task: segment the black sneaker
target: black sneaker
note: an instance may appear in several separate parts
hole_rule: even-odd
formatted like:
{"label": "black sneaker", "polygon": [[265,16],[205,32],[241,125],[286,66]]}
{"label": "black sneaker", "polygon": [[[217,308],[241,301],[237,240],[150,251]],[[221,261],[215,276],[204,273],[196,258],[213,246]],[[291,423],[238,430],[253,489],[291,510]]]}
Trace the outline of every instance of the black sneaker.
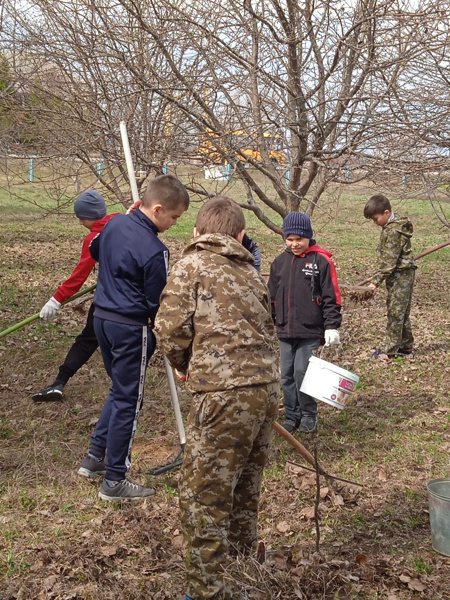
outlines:
{"label": "black sneaker", "polygon": [[394,354],[388,354],[384,353],[381,349],[376,349],[370,356],[371,359],[379,359],[381,360],[394,359],[396,358],[398,353]]}
{"label": "black sneaker", "polygon": [[294,422],[290,420],[286,420],[282,425],[283,429],[285,429],[288,433],[292,434],[297,428],[297,424]]}
{"label": "black sneaker", "polygon": [[98,495],[101,499],[106,501],[127,500],[140,500],[155,495],[155,490],[151,488],[146,488],[127,479],[124,479],[118,482],[114,482],[114,486],[110,486],[106,480],[104,479]]}
{"label": "black sneaker", "polygon": [[81,465],[78,471],[78,474],[89,478],[104,477],[106,473],[105,464],[105,459],[99,459],[89,454],[83,458]]}
{"label": "black sneaker", "polygon": [[399,348],[397,351],[397,354],[401,356],[406,356],[413,355],[415,354],[415,350],[414,348],[410,348],[406,349]]}
{"label": "black sneaker", "polygon": [[33,401],[37,402],[58,401],[62,400],[63,394],[64,384],[60,383],[55,383],[38,392],[32,396]]}
{"label": "black sneaker", "polygon": [[315,431],[317,427],[317,421],[318,423],[317,417],[305,416],[303,416],[300,422],[298,429],[301,432],[307,433],[311,433]]}

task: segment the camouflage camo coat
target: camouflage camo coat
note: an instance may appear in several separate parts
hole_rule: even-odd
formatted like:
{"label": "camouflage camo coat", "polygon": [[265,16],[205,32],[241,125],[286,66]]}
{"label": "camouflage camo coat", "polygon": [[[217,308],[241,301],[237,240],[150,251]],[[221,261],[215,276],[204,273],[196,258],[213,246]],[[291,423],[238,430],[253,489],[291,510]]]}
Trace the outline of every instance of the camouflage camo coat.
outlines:
{"label": "camouflage camo coat", "polygon": [[266,384],[277,381],[279,377],[275,330],[271,316],[270,299],[268,288],[255,268],[253,256],[234,238],[220,234],[205,234],[192,240],[184,251],[182,259],[174,265],[162,294],[160,306],[156,321],[156,333],[160,350],[165,354],[174,368],[187,373],[187,384],[192,393],[232,389],[236,387]]}
{"label": "camouflage camo coat", "polygon": [[174,267],[161,297],[161,306],[155,323],[160,348],[175,368],[188,373],[187,382],[193,394],[187,429],[185,450],[179,489],[181,521],[186,550],[187,595],[197,600],[228,600],[232,595],[222,570],[229,550],[251,552],[257,542],[257,518],[263,470],[267,460],[279,400],[278,355],[275,345],[275,331],[270,312],[269,291],[253,265],[254,259],[237,240],[225,235],[207,234],[194,239],[186,249],[183,257]]}
{"label": "camouflage camo coat", "polygon": [[409,219],[405,217],[398,216],[394,214],[392,219],[382,228],[379,244],[377,248],[377,259],[378,257],[377,273],[373,279],[373,283],[378,286],[395,271],[402,271],[416,268],[411,244],[411,240],[413,233],[413,226]]}

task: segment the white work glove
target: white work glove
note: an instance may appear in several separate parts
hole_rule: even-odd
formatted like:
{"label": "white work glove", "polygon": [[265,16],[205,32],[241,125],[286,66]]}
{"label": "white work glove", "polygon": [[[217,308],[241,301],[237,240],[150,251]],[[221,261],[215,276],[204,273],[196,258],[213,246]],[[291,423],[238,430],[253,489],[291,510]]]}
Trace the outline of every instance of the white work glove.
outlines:
{"label": "white work glove", "polygon": [[325,333],[325,345],[328,346],[336,345],[340,344],[340,338],[338,330],[333,329],[331,330],[326,330]]}
{"label": "white work glove", "polygon": [[40,312],[40,318],[45,320],[49,320],[53,319],[61,305],[61,303],[57,301],[53,296],[43,307]]}

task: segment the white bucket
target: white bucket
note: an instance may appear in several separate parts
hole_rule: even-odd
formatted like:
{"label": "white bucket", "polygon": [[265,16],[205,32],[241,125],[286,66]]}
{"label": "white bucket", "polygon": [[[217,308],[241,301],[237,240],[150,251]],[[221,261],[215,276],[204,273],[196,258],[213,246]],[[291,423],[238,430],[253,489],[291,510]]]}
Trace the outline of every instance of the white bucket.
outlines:
{"label": "white bucket", "polygon": [[312,356],[309,360],[309,364],[300,388],[300,391],[340,409],[344,409],[349,401],[351,394],[354,390],[356,385],[359,381],[359,376],[316,357]]}

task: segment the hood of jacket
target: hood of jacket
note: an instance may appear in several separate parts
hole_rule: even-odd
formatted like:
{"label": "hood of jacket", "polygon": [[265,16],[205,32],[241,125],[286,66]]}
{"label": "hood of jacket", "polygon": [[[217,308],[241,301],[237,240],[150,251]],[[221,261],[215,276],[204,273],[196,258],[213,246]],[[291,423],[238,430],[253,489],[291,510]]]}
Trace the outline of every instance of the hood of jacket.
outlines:
{"label": "hood of jacket", "polygon": [[411,238],[413,234],[413,226],[410,220],[406,217],[398,216],[394,214],[394,217],[382,228],[385,230],[396,230],[400,234],[408,238]]}
{"label": "hood of jacket", "polygon": [[114,214],[109,214],[93,223],[91,231],[91,234],[95,235],[101,232],[107,222],[112,218],[122,213],[112,213]]}
{"label": "hood of jacket", "polygon": [[183,251],[183,256],[187,256],[192,254],[206,251],[215,253],[230,259],[240,261],[254,265],[254,258],[252,254],[244,248],[244,246],[234,238],[226,234],[206,233],[192,239]]}

